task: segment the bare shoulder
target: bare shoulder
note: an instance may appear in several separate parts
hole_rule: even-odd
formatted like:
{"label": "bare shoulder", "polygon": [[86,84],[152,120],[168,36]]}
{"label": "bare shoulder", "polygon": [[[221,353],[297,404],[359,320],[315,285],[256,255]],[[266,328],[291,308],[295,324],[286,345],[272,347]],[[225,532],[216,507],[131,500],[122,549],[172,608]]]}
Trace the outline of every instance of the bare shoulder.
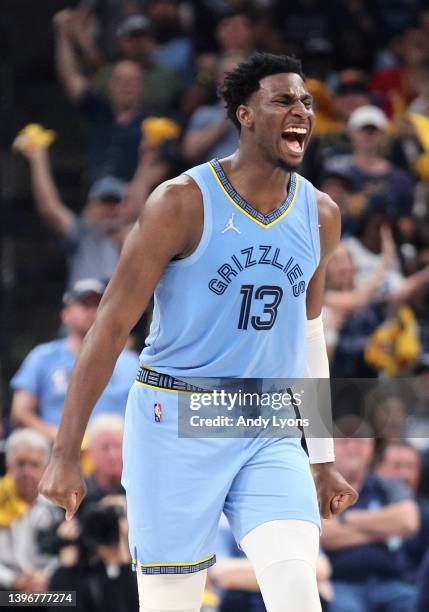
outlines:
{"label": "bare shoulder", "polygon": [[189,176],[183,174],[161,183],[150,195],[144,207],[144,212],[156,212],[164,214],[185,215],[189,215],[202,214],[202,194],[196,182]]}
{"label": "bare shoulder", "polygon": [[170,242],[174,250],[173,256],[181,258],[190,255],[199,243],[202,234],[204,218],[202,199],[202,194],[198,186],[192,178],[186,175],[181,175],[159,185],[151,194],[144,205],[139,220],[139,226],[143,232],[150,233],[156,231],[159,238]]}
{"label": "bare shoulder", "polygon": [[318,207],[319,219],[322,226],[322,222],[331,224],[340,223],[341,219],[340,211],[338,206],[332,199],[329,195],[315,188],[317,205]]}
{"label": "bare shoulder", "polygon": [[318,211],[322,257],[322,258],[329,257],[335,250],[340,240],[341,230],[341,214],[338,206],[329,195],[316,189],[315,188]]}

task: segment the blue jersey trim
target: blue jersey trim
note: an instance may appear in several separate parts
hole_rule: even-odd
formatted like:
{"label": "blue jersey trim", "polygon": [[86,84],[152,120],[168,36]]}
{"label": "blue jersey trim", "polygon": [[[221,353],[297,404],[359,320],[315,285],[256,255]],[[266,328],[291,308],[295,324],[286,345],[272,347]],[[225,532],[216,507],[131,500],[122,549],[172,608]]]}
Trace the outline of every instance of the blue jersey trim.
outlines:
{"label": "blue jersey trim", "polygon": [[297,186],[297,177],[296,173],[291,173],[290,178],[288,193],[286,197],[280,205],[280,206],[266,215],[258,211],[241,196],[234,188],[229,181],[218,159],[213,159],[210,163],[218,180],[231,200],[246,214],[262,225],[269,226],[286,214],[292,205],[296,196]]}
{"label": "blue jersey trim", "polygon": [[173,574],[192,574],[208,568],[216,563],[216,555],[214,554],[209,557],[201,561],[189,563],[171,564],[143,564],[133,559],[132,564],[132,569],[146,575]]}

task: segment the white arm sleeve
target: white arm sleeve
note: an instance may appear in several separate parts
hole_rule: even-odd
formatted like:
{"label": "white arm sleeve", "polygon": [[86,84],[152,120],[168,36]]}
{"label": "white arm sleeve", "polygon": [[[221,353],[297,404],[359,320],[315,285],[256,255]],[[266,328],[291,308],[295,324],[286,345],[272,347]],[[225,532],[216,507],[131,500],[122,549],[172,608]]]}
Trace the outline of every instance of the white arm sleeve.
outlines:
{"label": "white arm sleeve", "polygon": [[[300,411],[303,417],[308,419],[310,425],[305,436],[311,464],[333,462],[335,458],[332,434],[332,415],[329,384],[316,381],[310,385],[312,392],[309,400],[303,402]],[[315,319],[307,321],[306,352],[306,370],[305,377],[309,379],[329,379],[329,365],[323,328],[322,315]],[[313,437],[320,434],[324,437]]]}

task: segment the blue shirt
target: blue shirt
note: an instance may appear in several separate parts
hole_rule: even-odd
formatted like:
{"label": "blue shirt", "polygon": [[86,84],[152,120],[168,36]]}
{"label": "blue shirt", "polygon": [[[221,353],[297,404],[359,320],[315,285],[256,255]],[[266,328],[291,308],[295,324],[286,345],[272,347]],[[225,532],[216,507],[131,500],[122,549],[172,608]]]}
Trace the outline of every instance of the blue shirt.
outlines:
{"label": "blue shirt", "polygon": [[152,53],[152,58],[157,62],[175,69],[179,74],[183,80],[186,86],[191,85],[192,69],[193,64],[192,57],[193,52],[192,43],[189,37],[183,36],[179,36],[169,40],[162,44],[158,45]]}
{"label": "blue shirt", "polygon": [[[331,562],[333,572],[332,576],[334,580],[342,580],[352,582],[365,582],[368,578],[391,579],[401,579],[403,575],[403,557],[402,542],[398,539],[392,537],[388,543],[378,542],[350,547],[334,551],[326,551]],[[350,511],[363,509],[376,510],[391,504],[413,498],[410,493],[402,482],[391,479],[382,478],[375,474],[369,472],[359,493],[359,499]]]}
{"label": "blue shirt", "polygon": [[89,142],[89,167],[92,180],[108,175],[119,177],[125,181],[130,181],[135,173],[138,161],[138,151],[142,135],[141,124],[146,115],[141,112],[137,113],[134,117],[125,123],[118,123],[108,100],[99,93],[90,89],[84,95],[79,103],[79,108],[89,122],[88,136]]}
{"label": "blue shirt", "polygon": [[[60,339],[38,345],[29,353],[12,379],[10,385],[15,390],[25,390],[38,397],[38,414],[48,424],[58,426],[61,418],[66,393],[77,355],[69,350],[67,339]],[[137,354],[129,350],[124,350],[118,358],[113,374],[105,390],[96,404],[92,413],[91,418],[101,413],[113,413],[121,416],[125,415],[125,409],[128,393],[137,373],[138,365],[138,359]]]}
{"label": "blue shirt", "polygon": [[82,279],[94,278],[102,280],[110,280],[119,258],[119,242],[114,240],[104,233],[94,225],[73,214],[73,221],[62,241],[66,253],[68,268],[68,288],[73,287],[76,282]]}

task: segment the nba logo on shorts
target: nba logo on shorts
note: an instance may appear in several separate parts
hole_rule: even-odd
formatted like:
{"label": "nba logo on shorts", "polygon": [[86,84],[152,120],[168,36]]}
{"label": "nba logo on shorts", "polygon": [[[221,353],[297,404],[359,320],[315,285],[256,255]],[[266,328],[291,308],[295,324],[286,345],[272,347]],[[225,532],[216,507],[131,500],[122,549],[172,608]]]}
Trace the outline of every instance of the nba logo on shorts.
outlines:
{"label": "nba logo on shorts", "polygon": [[155,422],[162,422],[163,418],[162,411],[162,407],[160,403],[155,403],[154,406],[154,414]]}

